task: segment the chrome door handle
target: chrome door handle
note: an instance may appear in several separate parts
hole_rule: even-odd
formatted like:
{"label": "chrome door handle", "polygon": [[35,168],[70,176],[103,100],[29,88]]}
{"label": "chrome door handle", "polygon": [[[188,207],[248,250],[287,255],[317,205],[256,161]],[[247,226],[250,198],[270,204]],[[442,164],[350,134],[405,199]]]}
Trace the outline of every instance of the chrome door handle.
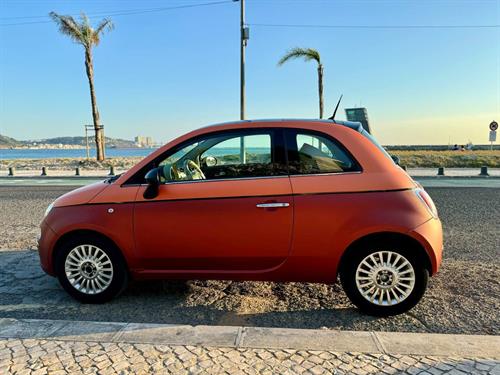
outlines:
{"label": "chrome door handle", "polygon": [[276,208],[289,207],[289,203],[286,203],[274,202],[272,203],[265,203],[257,204],[256,207],[259,208]]}

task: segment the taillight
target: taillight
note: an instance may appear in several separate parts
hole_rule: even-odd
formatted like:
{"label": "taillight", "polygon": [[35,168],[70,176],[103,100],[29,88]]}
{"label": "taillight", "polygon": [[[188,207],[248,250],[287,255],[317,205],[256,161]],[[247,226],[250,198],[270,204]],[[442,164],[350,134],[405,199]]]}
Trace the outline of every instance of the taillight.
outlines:
{"label": "taillight", "polygon": [[426,191],[422,188],[414,189],[416,194],[425,205],[433,217],[437,218],[438,214],[437,209],[433,201]]}

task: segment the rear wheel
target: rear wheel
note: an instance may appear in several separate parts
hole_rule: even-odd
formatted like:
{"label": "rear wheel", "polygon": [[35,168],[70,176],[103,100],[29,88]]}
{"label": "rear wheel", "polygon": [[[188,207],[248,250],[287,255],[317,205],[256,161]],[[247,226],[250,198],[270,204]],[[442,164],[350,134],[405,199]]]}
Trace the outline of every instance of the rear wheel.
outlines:
{"label": "rear wheel", "polygon": [[402,249],[379,245],[372,248],[357,249],[352,251],[341,272],[341,283],[350,300],[359,308],[370,315],[383,316],[388,316],[406,312],[417,304],[425,292],[427,286],[429,274],[425,264],[414,249]]}
{"label": "rear wheel", "polygon": [[71,296],[84,303],[101,303],[109,301],[123,291],[127,285],[128,277],[125,263],[119,251],[112,242],[95,235],[79,235],[63,243],[56,256],[55,263],[57,276],[61,285]]}

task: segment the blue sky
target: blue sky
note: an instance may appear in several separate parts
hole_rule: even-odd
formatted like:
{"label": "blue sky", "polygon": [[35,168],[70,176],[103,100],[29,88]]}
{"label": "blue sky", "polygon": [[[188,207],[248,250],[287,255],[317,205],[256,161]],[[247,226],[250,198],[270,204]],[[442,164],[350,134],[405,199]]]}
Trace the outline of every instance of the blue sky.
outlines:
{"label": "blue sky", "polygon": [[[377,29],[293,28],[260,26],[256,24],[386,25],[500,25],[500,0],[247,0],[247,18],[251,34],[247,50],[247,118],[318,117],[316,69],[314,64],[295,61],[278,68],[275,64],[287,49],[297,46],[312,47],[320,51],[325,68],[325,105],[328,116],[333,109],[340,94],[345,94],[338,119],[344,119],[343,108],[359,105],[366,107],[376,136],[385,144],[411,144],[488,143],[488,122],[500,119],[500,28],[414,29]],[[239,119],[239,2],[216,5],[112,17],[116,29],[105,35],[94,53],[96,93],[102,120],[109,136],[132,139],[136,135],[149,135],[163,142],[192,129],[216,122]],[[90,102],[82,48],[57,32],[56,24],[48,23],[0,26],[0,133],[20,139],[33,139],[66,135],[83,135],[83,124],[91,122]],[[113,1],[105,0],[1,0],[0,5],[0,25],[27,22],[47,21],[49,17],[20,19],[11,17],[45,16],[52,10],[62,14],[90,13],[165,7],[209,2],[214,0]]]}

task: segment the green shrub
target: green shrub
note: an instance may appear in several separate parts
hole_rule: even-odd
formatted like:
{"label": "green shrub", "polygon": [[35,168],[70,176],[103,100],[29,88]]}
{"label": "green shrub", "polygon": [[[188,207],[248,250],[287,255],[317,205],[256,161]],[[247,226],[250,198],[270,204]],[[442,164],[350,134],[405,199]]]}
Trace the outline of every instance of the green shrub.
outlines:
{"label": "green shrub", "polygon": [[436,167],[461,168],[478,168],[482,166],[487,166],[493,168],[500,168],[500,151],[496,150],[490,151],[481,150],[479,151],[389,151],[393,155],[400,157],[400,164],[410,168],[432,168]]}

